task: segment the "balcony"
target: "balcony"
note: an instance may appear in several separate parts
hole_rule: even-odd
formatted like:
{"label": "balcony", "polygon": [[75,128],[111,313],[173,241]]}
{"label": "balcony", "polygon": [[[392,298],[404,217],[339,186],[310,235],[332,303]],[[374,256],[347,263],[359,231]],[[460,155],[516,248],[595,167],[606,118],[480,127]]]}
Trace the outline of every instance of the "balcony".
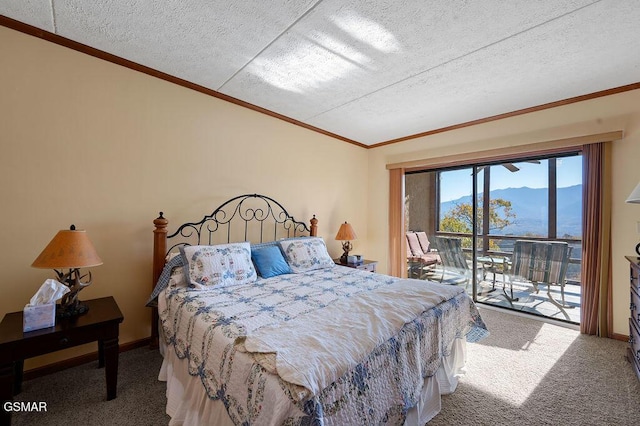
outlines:
{"label": "balcony", "polygon": [[[478,285],[477,302],[505,308],[576,324],[580,324],[581,300],[581,285],[574,283],[566,283],[565,288],[565,304],[562,306],[560,287],[556,285],[551,285],[548,293],[546,285],[540,285],[537,294],[533,285],[519,282],[513,284],[513,299],[511,295],[511,288],[509,282],[509,276],[499,272],[494,273],[488,272],[484,279]],[[459,275],[445,271],[443,280],[441,266],[436,266],[428,270],[421,278],[461,286],[472,296],[472,288],[471,284],[459,279]],[[494,287],[493,280],[494,276],[496,281]]]}
{"label": "balcony", "polygon": [[[580,240],[562,240],[570,246],[570,258],[565,263],[567,269],[563,300],[560,285],[542,283],[536,284],[523,278],[515,278],[512,269],[513,249],[516,237],[502,237],[491,236],[491,242],[499,242],[500,250],[488,250],[484,256],[480,250],[476,258],[477,273],[477,292],[474,298],[477,302],[505,308],[576,324],[580,324],[581,300],[580,270],[581,244]],[[409,277],[424,279],[461,286],[473,297],[473,287],[471,283],[473,264],[471,260],[472,254],[470,249],[463,249],[462,252],[467,268],[463,270],[446,265],[446,256],[442,256],[443,263],[421,267],[412,262],[408,264]],[[444,233],[437,233],[436,236],[464,238],[469,246],[471,239],[471,235]],[[528,240],[525,236],[516,238],[519,240]],[[435,243],[443,238],[433,238]],[[478,242],[483,239],[479,235]],[[559,240],[544,240],[550,242]]]}

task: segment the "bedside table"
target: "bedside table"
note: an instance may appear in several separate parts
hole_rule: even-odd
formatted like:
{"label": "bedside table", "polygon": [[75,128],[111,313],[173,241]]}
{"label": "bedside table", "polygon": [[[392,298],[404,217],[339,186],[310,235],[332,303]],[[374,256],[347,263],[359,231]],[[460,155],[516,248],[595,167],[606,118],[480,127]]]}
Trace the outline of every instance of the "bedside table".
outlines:
{"label": "bedside table", "polygon": [[[98,342],[99,368],[105,367],[107,400],[116,399],[119,346],[118,348],[119,325],[123,320],[123,316],[113,297],[107,297],[83,301],[89,308],[87,313],[72,318],[56,319],[55,326],[23,333],[23,311],[6,314],[0,324],[0,398],[3,404],[21,391],[24,359],[53,352],[62,349],[96,341]],[[2,410],[0,412],[0,425],[9,425],[11,420],[11,411]]]}
{"label": "bedside table", "polygon": [[364,259],[363,263],[355,264],[341,263],[340,259],[338,258],[333,260],[336,265],[344,266],[356,269],[369,271],[372,272],[376,272],[376,269],[378,261],[368,260]]}

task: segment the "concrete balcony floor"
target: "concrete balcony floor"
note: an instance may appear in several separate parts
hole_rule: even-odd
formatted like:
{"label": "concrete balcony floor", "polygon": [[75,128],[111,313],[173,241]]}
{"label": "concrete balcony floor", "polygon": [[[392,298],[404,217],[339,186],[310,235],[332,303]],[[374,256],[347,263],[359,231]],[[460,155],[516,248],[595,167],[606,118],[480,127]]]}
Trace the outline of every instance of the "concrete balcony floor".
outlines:
{"label": "concrete balcony floor", "polygon": [[[493,273],[487,273],[478,286],[477,302],[505,308],[576,324],[580,324],[581,302],[581,286],[576,284],[565,284],[565,303],[562,305],[561,286],[555,285],[538,284],[538,293],[532,283],[515,281],[513,285],[513,300],[511,296],[511,290],[510,277],[499,273],[495,273],[495,285]],[[420,278],[461,286],[471,295],[472,289],[471,283],[458,274],[447,272],[443,275],[440,266],[423,272]]]}

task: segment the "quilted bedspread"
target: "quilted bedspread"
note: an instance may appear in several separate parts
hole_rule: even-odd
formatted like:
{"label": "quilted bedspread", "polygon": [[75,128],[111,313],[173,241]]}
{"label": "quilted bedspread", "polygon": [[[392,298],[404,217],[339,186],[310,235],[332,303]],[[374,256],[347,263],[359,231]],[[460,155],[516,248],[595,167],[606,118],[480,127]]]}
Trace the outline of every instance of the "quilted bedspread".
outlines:
{"label": "quilted bedspread", "polygon": [[[165,338],[178,357],[188,361],[190,375],[199,377],[210,399],[221,400],[234,424],[271,424],[298,425],[347,424],[356,417],[363,424],[402,424],[408,410],[416,404],[424,378],[435,374],[455,337],[475,341],[487,334],[486,328],[469,296],[457,288],[415,280],[405,280],[344,267],[335,267],[298,274],[287,274],[246,284],[205,290],[168,287],[157,300]],[[305,347],[321,348],[308,357],[303,358]],[[345,356],[337,349],[347,347],[350,340],[354,342]],[[362,307],[376,304],[373,316]],[[301,337],[303,346],[294,343],[293,335]],[[383,316],[386,311],[392,314],[389,318]]]}

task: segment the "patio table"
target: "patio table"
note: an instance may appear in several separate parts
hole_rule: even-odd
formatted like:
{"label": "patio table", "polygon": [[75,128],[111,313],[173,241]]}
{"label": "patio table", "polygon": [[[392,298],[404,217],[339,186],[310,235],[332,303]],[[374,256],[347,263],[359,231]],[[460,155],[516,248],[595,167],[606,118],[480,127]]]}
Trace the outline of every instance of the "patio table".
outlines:
{"label": "patio table", "polygon": [[496,274],[500,271],[502,275],[503,290],[505,286],[505,275],[507,272],[510,264],[510,260],[508,257],[500,256],[479,256],[476,258],[477,262],[481,263],[486,277],[486,272],[490,272],[493,274],[492,283],[492,289],[488,291],[495,291]]}

